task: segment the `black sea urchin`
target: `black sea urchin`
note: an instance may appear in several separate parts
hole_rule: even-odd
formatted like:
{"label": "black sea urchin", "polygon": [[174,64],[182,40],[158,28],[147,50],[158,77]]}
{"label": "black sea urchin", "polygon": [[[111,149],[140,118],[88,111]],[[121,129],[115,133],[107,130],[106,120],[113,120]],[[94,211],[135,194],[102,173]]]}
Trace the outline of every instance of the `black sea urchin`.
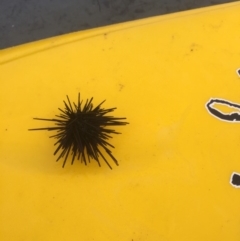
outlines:
{"label": "black sea urchin", "polygon": [[104,150],[113,161],[118,165],[116,158],[112,154],[108,147],[115,148],[108,141],[112,134],[121,134],[112,129],[108,129],[108,126],[119,126],[129,124],[126,122],[120,121],[127,118],[118,118],[111,116],[107,116],[105,115],[113,111],[117,108],[104,109],[100,107],[105,101],[102,102],[94,108],[92,103],[93,97],[88,102],[88,98],[84,106],[80,100],[80,94],[79,92],[77,106],[73,101],[73,105],[72,105],[68,96],[67,97],[68,103],[64,101],[65,108],[64,110],[57,108],[62,112],[58,115],[55,116],[59,118],[52,119],[34,118],[35,120],[50,121],[55,122],[55,126],[51,127],[30,129],[28,130],[42,130],[55,131],[58,133],[49,138],[56,138],[57,142],[53,145],[57,145],[57,148],[54,153],[55,156],[59,151],[61,152],[57,160],[64,157],[63,168],[70,152],[72,155],[72,165],[76,158],[87,164],[87,159],[89,163],[91,158],[97,161],[98,165],[100,166],[99,156],[103,159],[111,169],[110,165],[100,149]]}

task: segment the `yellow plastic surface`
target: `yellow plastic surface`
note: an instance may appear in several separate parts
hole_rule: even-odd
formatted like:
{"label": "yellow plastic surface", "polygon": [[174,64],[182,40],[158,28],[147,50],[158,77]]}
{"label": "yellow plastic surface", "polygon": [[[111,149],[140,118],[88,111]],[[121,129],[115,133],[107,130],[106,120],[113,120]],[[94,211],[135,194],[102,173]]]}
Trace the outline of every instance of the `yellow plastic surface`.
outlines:
{"label": "yellow plastic surface", "polygon": [[[205,105],[212,98],[219,98],[240,104],[240,79],[236,72],[240,65],[240,2],[230,4],[162,16],[65,35],[0,51],[0,112],[0,240],[49,241],[77,240],[90,241],[138,241],[142,240],[165,241],[209,240],[214,241],[240,241],[240,190],[229,183],[232,172],[240,172],[240,123],[222,121],[209,114]],[[123,134],[114,136],[111,142],[115,147],[113,153],[120,163],[118,167],[111,162],[113,170],[109,169],[103,161],[100,169],[94,160],[86,167],[78,161],[72,166],[69,160],[63,170],[61,161],[55,162],[57,156],[53,156],[55,140],[49,138],[50,132],[28,132],[29,128],[49,126],[47,122],[33,121],[33,117],[51,118],[59,112],[58,107],[63,108],[63,102],[68,94],[72,102],[77,100],[78,91],[84,100],[93,96],[95,105],[105,99],[104,108],[117,107],[114,115],[127,118],[129,125],[115,128]]]}

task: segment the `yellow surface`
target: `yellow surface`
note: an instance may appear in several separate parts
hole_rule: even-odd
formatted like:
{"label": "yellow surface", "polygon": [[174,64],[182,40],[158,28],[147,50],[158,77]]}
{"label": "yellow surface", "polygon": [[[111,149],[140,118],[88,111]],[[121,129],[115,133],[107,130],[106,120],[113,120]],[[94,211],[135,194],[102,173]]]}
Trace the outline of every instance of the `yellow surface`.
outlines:
{"label": "yellow surface", "polygon": [[[137,241],[142,240],[161,241],[192,240],[196,241],[209,240],[213,241],[240,240],[240,189],[235,188],[228,183],[233,172],[240,172],[240,126],[238,122],[230,123],[219,120],[207,112],[205,104],[211,97],[224,99],[240,104],[240,79],[235,72],[240,66],[240,2],[230,4],[163,16],[76,33],[7,49],[0,52],[0,104],[1,108],[0,135],[0,240],[48,241],[56,240],[60,241],[65,240]],[[33,117],[51,118],[58,113],[57,107],[62,107],[67,94],[72,101],[76,101],[79,90],[84,99],[94,96],[95,105],[106,98],[103,108],[117,107],[115,116],[126,116],[129,125],[117,128],[123,134],[114,137],[110,142],[116,147],[113,153],[121,164],[110,170],[104,163],[100,169],[94,161],[86,167],[78,161],[72,166],[67,162],[66,167],[62,170],[62,161],[55,162],[53,140],[48,138],[51,132],[28,132],[29,128],[40,127],[49,124],[32,120]]]}

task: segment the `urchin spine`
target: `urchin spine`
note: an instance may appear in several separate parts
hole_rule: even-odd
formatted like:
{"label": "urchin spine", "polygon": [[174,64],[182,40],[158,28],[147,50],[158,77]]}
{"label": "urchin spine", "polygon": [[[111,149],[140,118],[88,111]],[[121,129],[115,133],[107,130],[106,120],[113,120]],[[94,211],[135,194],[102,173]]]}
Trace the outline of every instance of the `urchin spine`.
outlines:
{"label": "urchin spine", "polygon": [[111,166],[99,148],[100,146],[114,162],[118,165],[117,159],[113,155],[109,147],[113,148],[115,147],[108,142],[108,138],[112,138],[111,134],[121,134],[112,129],[106,128],[109,126],[119,126],[129,124],[121,120],[125,119],[127,118],[119,118],[111,116],[107,116],[108,113],[112,112],[117,108],[104,109],[100,107],[105,101],[102,102],[94,108],[92,102],[93,98],[86,101],[82,108],[82,102],[80,99],[80,92],[78,95],[78,101],[76,105],[73,101],[73,105],[72,105],[68,96],[67,97],[67,102],[63,101],[65,107],[64,109],[58,108],[60,110],[60,114],[55,116],[58,118],[49,119],[43,118],[34,118],[35,120],[50,121],[55,123],[55,126],[50,127],[29,129],[30,131],[37,130],[57,131],[57,133],[49,137],[57,139],[55,144],[57,147],[54,153],[55,156],[59,151],[61,152],[56,161],[64,157],[63,168],[65,165],[70,152],[72,155],[72,159],[71,163],[73,164],[75,159],[80,160],[86,164],[92,159],[96,160],[99,166],[100,166],[99,156],[100,156],[111,169]]}

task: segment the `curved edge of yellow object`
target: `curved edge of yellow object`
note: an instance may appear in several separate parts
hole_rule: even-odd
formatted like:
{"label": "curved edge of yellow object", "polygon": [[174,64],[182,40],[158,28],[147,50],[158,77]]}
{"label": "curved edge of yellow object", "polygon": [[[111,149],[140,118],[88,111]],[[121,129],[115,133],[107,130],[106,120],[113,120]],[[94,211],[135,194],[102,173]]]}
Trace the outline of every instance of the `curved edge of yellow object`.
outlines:
{"label": "curved edge of yellow object", "polygon": [[105,33],[109,33],[125,29],[132,28],[143,25],[151,24],[155,22],[163,21],[176,18],[176,19],[187,16],[199,14],[203,12],[216,11],[220,9],[232,8],[236,6],[240,5],[240,2],[235,2],[213,6],[186,11],[169,14],[160,16],[151,17],[143,19],[122,23],[86,30],[71,33],[60,36],[53,37],[37,41],[30,43],[23,44],[19,46],[8,48],[0,51],[1,54],[0,59],[0,65],[10,61],[32,54],[42,51],[61,46],[66,44],[84,39],[90,38],[94,36],[100,35]]}

